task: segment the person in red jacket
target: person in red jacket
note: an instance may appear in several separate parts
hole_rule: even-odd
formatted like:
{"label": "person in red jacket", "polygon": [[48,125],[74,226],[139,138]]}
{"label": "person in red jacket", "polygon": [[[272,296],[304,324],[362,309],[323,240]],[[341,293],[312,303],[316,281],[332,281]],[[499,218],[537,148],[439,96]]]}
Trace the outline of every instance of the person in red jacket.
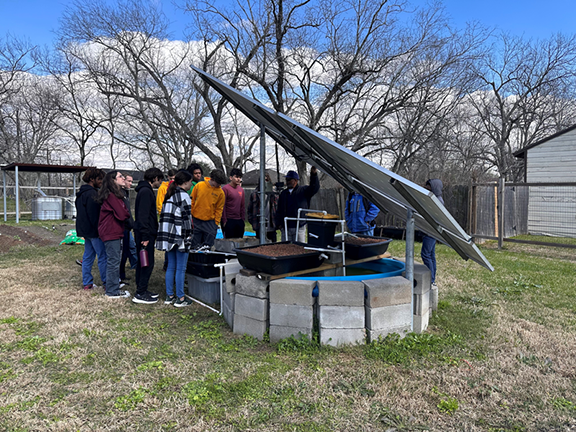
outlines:
{"label": "person in red jacket", "polygon": [[130,220],[130,214],[125,205],[123,187],[125,183],[125,179],[121,172],[115,170],[110,172],[105,176],[100,189],[98,193],[97,202],[101,204],[100,214],[98,228],[99,237],[104,242],[107,258],[106,281],[106,295],[109,298],[127,298],[131,296],[128,291],[120,290],[120,281],[119,277],[122,242],[125,226]]}

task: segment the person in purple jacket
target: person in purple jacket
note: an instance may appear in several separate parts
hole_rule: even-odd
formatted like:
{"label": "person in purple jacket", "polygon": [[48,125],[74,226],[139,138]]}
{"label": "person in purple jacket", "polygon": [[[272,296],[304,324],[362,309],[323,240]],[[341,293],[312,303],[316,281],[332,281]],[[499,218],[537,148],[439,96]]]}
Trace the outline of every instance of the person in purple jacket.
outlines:
{"label": "person in purple jacket", "polygon": [[223,234],[224,238],[241,238],[244,236],[245,226],[245,192],[241,185],[242,181],[242,174],[241,170],[237,168],[233,168],[229,175],[230,182],[221,188],[225,195],[225,202],[222,215]]}
{"label": "person in purple jacket", "polygon": [[130,220],[130,214],[125,204],[123,188],[125,179],[121,172],[113,170],[105,176],[98,194],[97,201],[101,205],[98,231],[100,239],[104,242],[107,258],[106,281],[106,295],[109,298],[127,298],[131,296],[128,291],[120,290],[120,281],[119,277],[122,242],[125,226]]}

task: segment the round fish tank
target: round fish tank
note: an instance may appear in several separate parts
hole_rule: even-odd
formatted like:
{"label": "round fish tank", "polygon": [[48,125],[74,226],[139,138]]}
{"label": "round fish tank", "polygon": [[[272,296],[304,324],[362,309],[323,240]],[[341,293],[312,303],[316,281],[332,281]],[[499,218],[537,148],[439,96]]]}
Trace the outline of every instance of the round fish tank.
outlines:
{"label": "round fish tank", "polygon": [[401,276],[405,269],[405,262],[387,258],[349,266],[346,266],[347,276],[336,276],[288,277],[286,279],[310,280],[321,281],[359,281],[373,279],[377,279],[397,276]]}

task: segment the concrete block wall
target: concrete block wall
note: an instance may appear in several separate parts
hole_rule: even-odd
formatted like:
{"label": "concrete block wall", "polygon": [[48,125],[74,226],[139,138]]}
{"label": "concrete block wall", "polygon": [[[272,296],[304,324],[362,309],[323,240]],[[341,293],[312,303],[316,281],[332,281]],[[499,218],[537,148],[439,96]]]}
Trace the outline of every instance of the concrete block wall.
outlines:
{"label": "concrete block wall", "polygon": [[414,263],[414,286],[413,331],[416,333],[422,333],[427,329],[432,305],[431,274],[429,270],[425,265]]}
{"label": "concrete block wall", "polygon": [[298,337],[302,334],[312,338],[313,322],[313,309],[315,298],[311,295],[316,283],[315,281],[281,279],[270,282],[269,287],[269,305],[270,325],[269,329],[270,341],[274,343],[291,336]]}
{"label": "concrete block wall", "polygon": [[[413,296],[410,282],[402,276],[361,281],[316,281],[284,279],[276,280],[269,283],[254,276],[245,276],[232,269],[227,274],[227,290],[223,297],[223,315],[236,334],[249,334],[261,340],[268,329],[272,343],[285,338],[302,334],[312,337],[314,317],[318,318],[321,343],[336,346],[346,344],[364,343],[367,334],[371,341],[395,332],[403,336],[412,330],[419,334],[427,329],[432,307],[432,293],[428,269],[422,265],[415,265],[416,285]],[[312,298],[312,291],[317,283],[319,292],[318,299]]]}
{"label": "concrete block wall", "polygon": [[364,295],[364,283],[357,281],[319,281],[318,286],[318,314],[320,338],[320,343],[335,346],[349,344],[364,343],[366,334],[365,329]]}
{"label": "concrete block wall", "polygon": [[225,282],[225,286],[222,292],[222,300],[221,302],[222,314],[225,320],[232,330],[234,326],[235,292],[236,277],[242,267],[236,258],[235,260],[230,260],[224,268]]}
{"label": "concrete block wall", "polygon": [[384,337],[391,333],[397,333],[402,337],[410,331],[412,322],[412,307],[411,303],[412,291],[410,281],[400,276],[387,278],[367,280],[363,281],[367,294],[365,310],[366,320],[366,328],[371,341],[376,340],[380,336]]}
{"label": "concrete block wall", "polygon": [[260,340],[264,340],[264,336],[268,329],[269,319],[269,303],[268,282],[262,281],[255,276],[245,276],[239,273],[235,277],[235,283],[233,284],[234,294],[233,332],[236,334],[246,334],[254,337]]}

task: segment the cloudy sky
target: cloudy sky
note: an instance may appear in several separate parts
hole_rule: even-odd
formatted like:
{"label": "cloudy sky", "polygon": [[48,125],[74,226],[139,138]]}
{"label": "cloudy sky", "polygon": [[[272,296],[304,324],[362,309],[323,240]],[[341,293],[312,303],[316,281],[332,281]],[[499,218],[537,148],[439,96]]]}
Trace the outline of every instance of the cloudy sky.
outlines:
{"label": "cloudy sky", "polygon": [[[546,38],[556,32],[562,32],[567,34],[576,33],[574,18],[576,14],[576,0],[442,0],[448,15],[458,27],[463,27],[468,22],[477,21],[489,27],[495,27],[514,34],[537,38]],[[50,44],[54,36],[54,31],[59,25],[58,20],[70,0],[0,0],[0,37],[9,32],[14,36],[25,37],[35,44]],[[150,0],[162,5],[164,11],[174,23],[172,27],[175,39],[179,38],[184,30],[186,18],[173,4],[171,0]],[[427,0],[411,0],[412,5],[424,5]]]}

